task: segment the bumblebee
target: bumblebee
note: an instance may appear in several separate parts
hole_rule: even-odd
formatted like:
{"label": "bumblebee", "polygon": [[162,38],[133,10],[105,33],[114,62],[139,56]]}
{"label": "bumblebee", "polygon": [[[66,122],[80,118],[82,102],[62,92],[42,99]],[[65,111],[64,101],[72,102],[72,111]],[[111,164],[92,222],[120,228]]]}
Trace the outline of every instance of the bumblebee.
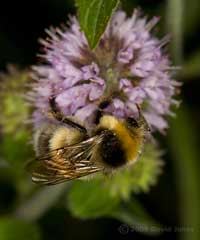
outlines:
{"label": "bumblebee", "polygon": [[126,119],[119,119],[111,115],[105,114],[103,113],[103,109],[109,104],[108,100],[101,102],[95,116],[95,127],[89,130],[71,118],[65,117],[56,104],[55,98],[51,98],[49,102],[51,108],[52,116],[56,119],[59,124],[50,123],[43,126],[36,132],[34,142],[35,149],[37,158],[28,164],[28,168],[32,175],[33,182],[48,185],[58,184],[66,181],[83,177],[101,171],[105,173],[109,173],[121,168],[136,161],[142,149],[148,126],[140,111],[137,119],[130,117]]}

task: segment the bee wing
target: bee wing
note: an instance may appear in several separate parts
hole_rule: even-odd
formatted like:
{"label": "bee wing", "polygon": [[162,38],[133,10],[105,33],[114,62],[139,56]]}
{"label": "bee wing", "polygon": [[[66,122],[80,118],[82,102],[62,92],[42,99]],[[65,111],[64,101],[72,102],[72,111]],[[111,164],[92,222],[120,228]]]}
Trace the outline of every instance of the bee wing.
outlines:
{"label": "bee wing", "polygon": [[40,156],[35,160],[34,160],[27,165],[27,169],[32,173],[32,178],[33,182],[34,182],[46,185],[51,185],[78,178],[97,172],[102,170],[102,168],[96,165],[91,159],[93,152],[94,148],[97,144],[101,142],[101,136],[95,136],[88,139],[78,143],[71,145],[65,146],[62,148],[51,151],[48,155]]}

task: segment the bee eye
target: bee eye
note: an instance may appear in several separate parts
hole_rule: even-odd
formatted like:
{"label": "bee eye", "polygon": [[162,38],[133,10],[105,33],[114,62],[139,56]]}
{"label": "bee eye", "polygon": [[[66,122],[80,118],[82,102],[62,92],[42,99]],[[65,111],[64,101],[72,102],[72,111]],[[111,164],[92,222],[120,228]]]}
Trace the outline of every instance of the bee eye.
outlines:
{"label": "bee eye", "polygon": [[137,128],[139,127],[138,121],[137,121],[132,117],[128,117],[126,120],[129,126]]}
{"label": "bee eye", "polygon": [[111,102],[111,101],[112,100],[108,99],[103,101],[99,104],[99,108],[101,109],[104,109],[108,107]]}

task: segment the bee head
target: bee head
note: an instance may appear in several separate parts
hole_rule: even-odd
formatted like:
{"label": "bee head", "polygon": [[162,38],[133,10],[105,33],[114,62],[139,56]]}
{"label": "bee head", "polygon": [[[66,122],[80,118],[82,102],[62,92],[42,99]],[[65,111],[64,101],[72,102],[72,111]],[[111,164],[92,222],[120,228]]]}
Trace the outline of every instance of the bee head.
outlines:
{"label": "bee head", "polygon": [[145,130],[143,131],[150,131],[150,129],[147,123],[145,118],[144,117],[141,113],[139,113],[139,117],[137,119],[133,117],[130,117],[126,118],[125,122],[128,128],[132,130],[143,129]]}
{"label": "bee head", "polygon": [[138,122],[135,118],[131,117],[128,117],[126,120],[127,125],[132,128],[139,128],[140,127],[139,120]]}

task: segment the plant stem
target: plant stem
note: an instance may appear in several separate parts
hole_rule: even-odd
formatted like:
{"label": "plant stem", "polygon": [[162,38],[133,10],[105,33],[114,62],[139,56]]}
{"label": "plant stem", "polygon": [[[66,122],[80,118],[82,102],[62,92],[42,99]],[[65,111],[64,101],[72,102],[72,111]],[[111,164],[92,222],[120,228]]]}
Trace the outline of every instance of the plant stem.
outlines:
{"label": "plant stem", "polygon": [[194,127],[193,120],[190,113],[188,109],[184,108],[177,114],[178,118],[172,122],[169,134],[169,144],[172,151],[174,168],[175,170],[175,176],[177,180],[177,186],[179,193],[180,224],[180,227],[184,229],[180,233],[180,240],[200,240],[200,216],[199,212],[200,194],[199,182],[200,184],[199,171],[199,158],[196,137],[197,132]]}
{"label": "plant stem", "polygon": [[180,64],[182,63],[183,47],[183,19],[184,1],[182,0],[168,0],[167,2],[166,13],[167,31],[168,31],[172,34],[171,49],[172,51],[175,64]]}
{"label": "plant stem", "polygon": [[68,186],[65,182],[64,184],[61,184],[54,186],[41,187],[37,192],[35,192],[33,196],[25,202],[22,203],[17,209],[14,213],[15,217],[23,219],[30,222],[35,221],[41,217],[49,208],[53,206],[63,193],[67,190]]}

